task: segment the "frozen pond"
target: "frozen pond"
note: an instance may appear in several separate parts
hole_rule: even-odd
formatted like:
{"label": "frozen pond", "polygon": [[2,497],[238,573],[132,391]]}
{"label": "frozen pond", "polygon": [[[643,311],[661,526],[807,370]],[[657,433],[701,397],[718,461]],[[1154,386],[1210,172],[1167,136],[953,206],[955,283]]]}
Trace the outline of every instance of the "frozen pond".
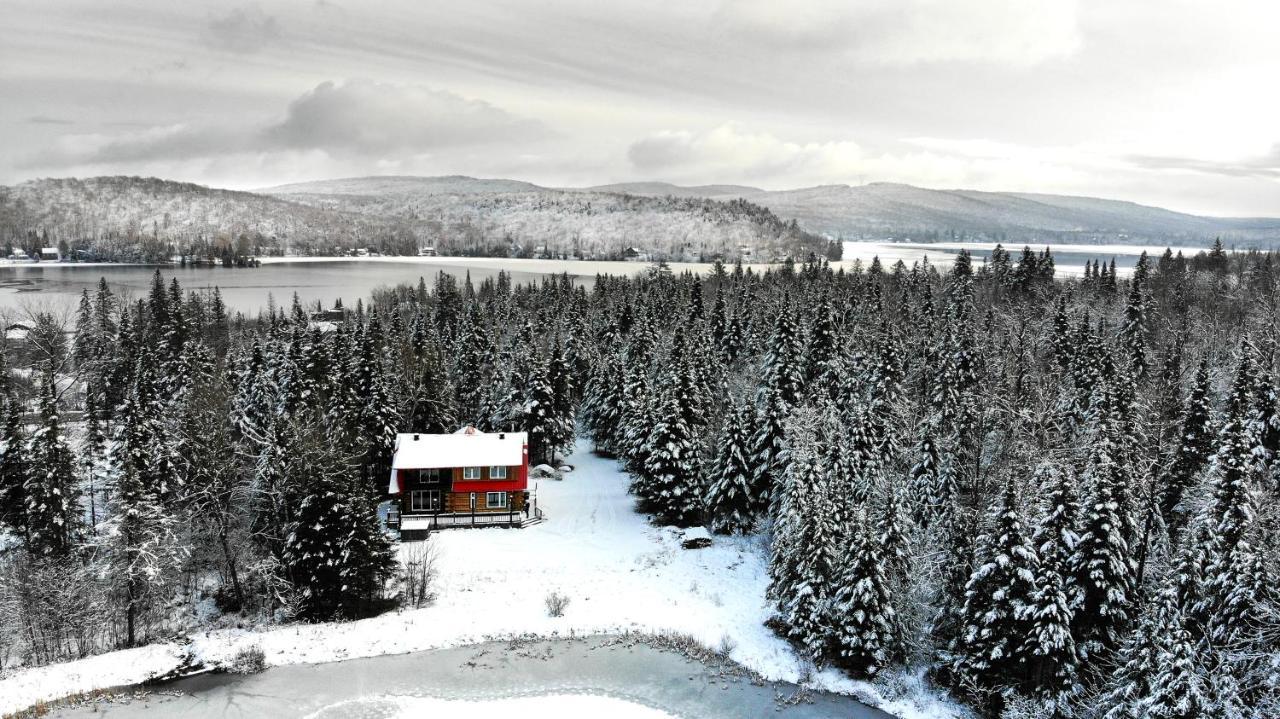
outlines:
{"label": "frozen pond", "polygon": [[474,646],[322,664],[282,666],[252,676],[208,675],[173,682],[159,691],[181,690],[181,695],[156,694],[142,701],[94,703],[53,712],[52,717],[116,717],[182,716],[197,719],[252,717],[336,719],[340,717],[382,717],[454,715],[471,717],[510,716],[535,717],[606,716],[612,719],[725,719],[745,717],[892,719],[889,715],[841,695],[819,693],[798,695],[795,684],[756,682],[733,666],[709,666],[671,651],[620,638],[594,637],[573,639],[495,642]]}

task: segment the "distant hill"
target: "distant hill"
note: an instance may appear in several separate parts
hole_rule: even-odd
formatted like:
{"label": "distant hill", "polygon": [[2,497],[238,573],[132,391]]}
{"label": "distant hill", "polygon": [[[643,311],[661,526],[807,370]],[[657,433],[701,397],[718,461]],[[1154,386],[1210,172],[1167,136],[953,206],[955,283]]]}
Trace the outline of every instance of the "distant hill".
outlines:
{"label": "distant hill", "polygon": [[427,244],[442,254],[485,256],[538,256],[619,259],[631,253],[655,259],[688,260],[723,258],[771,259],[827,252],[835,244],[779,219],[768,210],[746,201],[549,189],[523,182],[462,177],[369,177],[296,184],[255,192],[237,192],[151,178],[98,177],[83,179],[42,179],[0,189],[0,238],[28,250],[60,243],[104,259],[157,260],[176,252],[204,256],[281,253],[338,254],[356,247],[372,247],[386,254],[412,254]]}
{"label": "distant hill", "polygon": [[925,241],[959,238],[1026,241],[1167,243],[1200,242],[1219,236],[1240,244],[1264,244],[1280,241],[1280,218],[1216,218],[1186,214],[1129,202],[1077,196],[961,190],[935,190],[894,183],[874,183],[860,186],[834,185],[778,191],[732,186],[680,187],[663,183],[634,183],[591,188],[598,191],[614,188],[635,194],[652,195],[695,196],[717,199],[739,197],[768,208],[783,219],[794,219],[808,231],[852,239],[906,239]]}

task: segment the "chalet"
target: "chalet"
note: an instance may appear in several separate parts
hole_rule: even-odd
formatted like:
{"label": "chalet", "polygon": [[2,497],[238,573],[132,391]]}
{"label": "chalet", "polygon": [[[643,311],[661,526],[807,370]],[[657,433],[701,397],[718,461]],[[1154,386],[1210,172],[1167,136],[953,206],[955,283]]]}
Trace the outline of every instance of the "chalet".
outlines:
{"label": "chalet", "polygon": [[404,539],[418,538],[431,530],[449,527],[495,526],[526,526],[542,519],[542,513],[530,503],[528,488],[529,460],[527,432],[486,433],[469,426],[451,434],[397,434],[388,491],[395,503],[388,517],[388,525],[397,527]]}
{"label": "chalet", "polygon": [[47,261],[60,262],[62,259],[61,253],[58,247],[44,247],[40,249],[40,257],[41,261]]}

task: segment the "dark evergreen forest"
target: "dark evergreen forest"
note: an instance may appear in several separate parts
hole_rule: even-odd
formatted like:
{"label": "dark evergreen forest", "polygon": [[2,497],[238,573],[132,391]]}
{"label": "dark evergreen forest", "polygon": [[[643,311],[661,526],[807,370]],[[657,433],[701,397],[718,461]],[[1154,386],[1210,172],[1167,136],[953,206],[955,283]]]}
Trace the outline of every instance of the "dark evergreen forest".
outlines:
{"label": "dark evergreen forest", "polygon": [[927,263],[834,270],[820,258],[759,273],[720,264],[704,276],[674,275],[660,264],[636,278],[597,276],[588,288],[563,276],[516,287],[504,276],[477,286],[446,276],[382,292],[319,323],[306,306],[229,318],[216,292],[188,292],[158,275],[148,297],[124,299],[103,283],[62,332],[47,327],[4,353],[0,514],[8,538],[0,555],[0,663],[43,663],[170,637],[198,623],[197,605],[254,621],[329,620],[384,612],[399,599],[394,543],[377,520],[396,431],[446,432],[461,426],[529,431],[534,462],[586,446],[617,458],[630,474],[638,508],[659,523],[768,537],[772,628],[814,662],[866,678],[895,666],[926,667],[929,678],[988,715],[1052,717],[1280,717],[1279,513],[1280,445],[1280,257],[1260,252],[1228,254],[1220,246],[1192,258],[1168,253],[1119,278],[1113,264],[1092,263],[1083,278],[1059,278],[1049,251],[998,252],[979,267],[964,254],[942,273]]}

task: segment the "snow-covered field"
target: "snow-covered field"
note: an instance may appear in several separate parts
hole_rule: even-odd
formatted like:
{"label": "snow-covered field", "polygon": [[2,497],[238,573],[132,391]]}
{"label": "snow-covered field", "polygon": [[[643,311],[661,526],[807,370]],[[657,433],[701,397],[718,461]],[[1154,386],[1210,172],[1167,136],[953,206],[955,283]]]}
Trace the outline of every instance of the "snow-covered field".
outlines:
{"label": "snow-covered field", "polygon": [[[269,665],[312,663],[457,646],[521,633],[548,637],[633,631],[686,633],[715,648],[726,636],[735,646],[730,657],[769,679],[801,681],[806,669],[787,645],[762,624],[771,612],[765,599],[767,546],[761,538],[717,538],[712,548],[682,550],[677,529],[654,527],[634,511],[625,476],[614,462],[591,454],[584,443],[565,461],[577,467],[561,481],[542,481],[536,485],[537,500],[549,521],[524,529],[449,530],[434,534],[440,572],[437,601],[431,606],[348,623],[286,625],[258,631],[217,631],[192,636],[189,649],[202,661],[219,663],[246,646],[260,646]],[[79,661],[21,671],[0,681],[0,714],[60,696],[144,680],[178,665],[184,646],[165,644],[102,655]],[[961,711],[940,697],[919,690],[919,681],[906,677],[889,690],[848,679],[832,669],[811,676],[810,686],[853,694],[902,718],[957,716]],[[571,598],[562,618],[549,617],[543,600],[553,590]]]}

